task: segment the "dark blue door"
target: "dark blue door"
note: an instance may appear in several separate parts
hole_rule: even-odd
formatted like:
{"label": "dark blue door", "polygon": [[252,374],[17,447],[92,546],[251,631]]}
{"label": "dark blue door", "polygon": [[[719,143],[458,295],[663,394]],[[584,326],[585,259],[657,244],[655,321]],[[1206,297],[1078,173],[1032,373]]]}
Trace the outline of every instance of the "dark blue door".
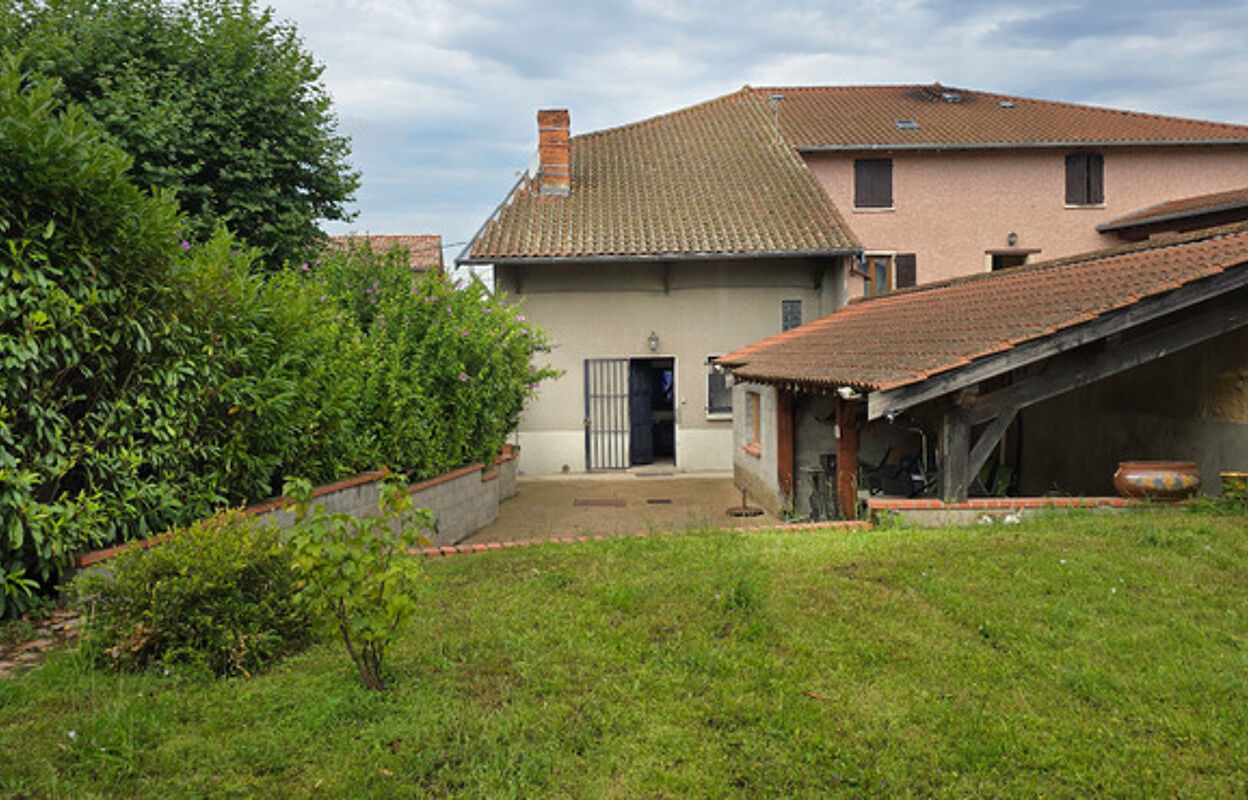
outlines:
{"label": "dark blue door", "polygon": [[630,364],[629,395],[630,439],[631,465],[651,464],[654,459],[654,422],[652,412],[653,372],[648,362],[641,360],[633,360]]}

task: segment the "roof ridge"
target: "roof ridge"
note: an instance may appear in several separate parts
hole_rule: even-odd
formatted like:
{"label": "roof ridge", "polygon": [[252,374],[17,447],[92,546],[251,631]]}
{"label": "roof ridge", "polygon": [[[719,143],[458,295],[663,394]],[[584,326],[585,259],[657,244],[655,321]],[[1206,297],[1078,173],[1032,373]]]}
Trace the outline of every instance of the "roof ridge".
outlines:
{"label": "roof ridge", "polygon": [[571,139],[589,139],[625,131],[649,126],[668,119],[683,117],[703,110],[714,105],[722,103],[738,97],[745,97],[750,95],[748,84],[741,89],[687,106],[658,114],[642,119],[575,135]]}
{"label": "roof ridge", "polygon": [[979,95],[986,98],[1018,102],[1043,104],[1068,108],[1087,109],[1130,117],[1194,123],[1210,127],[1248,129],[1248,123],[1228,122],[1120,108],[1092,103],[1050,99],[963,87],[949,86],[937,82],[925,84],[897,83],[840,85],[832,84],[744,87],[757,93],[784,91],[814,92],[822,90],[838,90],[853,91],[877,89],[920,90],[937,89],[944,92]]}

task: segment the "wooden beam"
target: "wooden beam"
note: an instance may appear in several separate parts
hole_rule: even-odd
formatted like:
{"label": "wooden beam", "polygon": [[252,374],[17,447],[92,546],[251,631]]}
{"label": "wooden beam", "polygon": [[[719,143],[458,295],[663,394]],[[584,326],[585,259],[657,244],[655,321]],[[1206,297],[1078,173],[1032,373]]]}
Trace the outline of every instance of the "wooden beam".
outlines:
{"label": "wooden beam", "polygon": [[971,449],[968,462],[968,473],[972,480],[978,475],[984,464],[1018,413],[1018,409],[1008,409],[994,419],[982,433]]}
{"label": "wooden beam", "polygon": [[939,455],[942,499],[948,503],[965,501],[968,496],[970,478],[968,458],[971,427],[963,410],[954,403],[950,403],[942,415],[940,434],[940,451]]}
{"label": "wooden beam", "polygon": [[1248,286],[1248,265],[1238,265],[1219,274],[1179,288],[1166,294],[1144,299],[1128,307],[1109,312],[1091,321],[1021,344],[1006,351],[895,389],[873,392],[868,399],[868,419],[873,420],[892,412],[899,412],[926,401],[1129,329],[1219,296]]}
{"label": "wooden beam", "polygon": [[1112,345],[1093,355],[1077,352],[1067,353],[1054,358],[1042,373],[981,396],[974,403],[969,413],[972,424],[980,423],[1043,401],[1216,337],[1248,324],[1248,305],[1244,298],[1232,296],[1199,312],[1142,335]]}
{"label": "wooden beam", "polygon": [[848,400],[838,396],[835,401],[836,423],[838,427],[836,474],[836,494],[837,506],[842,519],[855,521],[857,513],[858,490],[857,481],[858,468],[860,401],[855,399]]}

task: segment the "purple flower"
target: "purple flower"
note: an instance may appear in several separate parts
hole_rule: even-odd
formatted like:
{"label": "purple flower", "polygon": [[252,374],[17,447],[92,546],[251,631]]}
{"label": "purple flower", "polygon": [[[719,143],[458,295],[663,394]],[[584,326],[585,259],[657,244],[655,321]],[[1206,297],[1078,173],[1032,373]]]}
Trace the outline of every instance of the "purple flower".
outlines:
{"label": "purple flower", "polygon": [[516,315],[515,319],[517,320],[515,321],[522,323],[525,321],[525,317],[522,315]]}
{"label": "purple flower", "polygon": [[469,376],[465,373],[461,372],[458,377],[460,382],[466,382],[469,380]]}
{"label": "purple flower", "polygon": [[452,307],[448,305],[448,306],[445,307],[446,312],[448,312],[448,313],[452,311]]}
{"label": "purple flower", "polygon": [[427,296],[423,298],[425,302],[434,302],[435,298],[431,296]]}
{"label": "purple flower", "polygon": [[461,329],[461,335],[465,337],[469,336],[469,330],[465,328],[466,329]]}
{"label": "purple flower", "polygon": [[365,290],[365,294],[367,295],[371,295],[372,294],[374,290],[371,288],[366,288]]}
{"label": "purple flower", "polygon": [[309,270],[309,265],[306,263],[302,263],[300,269],[305,272]]}
{"label": "purple flower", "polygon": [[181,246],[184,251],[189,251],[191,245],[188,240],[181,241]]}

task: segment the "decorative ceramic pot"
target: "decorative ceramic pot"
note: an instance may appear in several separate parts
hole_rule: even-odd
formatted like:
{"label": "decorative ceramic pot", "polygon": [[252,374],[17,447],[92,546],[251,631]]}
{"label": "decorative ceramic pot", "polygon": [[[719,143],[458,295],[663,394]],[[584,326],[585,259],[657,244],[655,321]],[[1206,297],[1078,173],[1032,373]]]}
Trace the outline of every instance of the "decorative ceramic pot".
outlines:
{"label": "decorative ceramic pot", "polygon": [[1220,473],[1222,489],[1224,494],[1232,493],[1240,495],[1244,495],[1248,494],[1248,472],[1227,471]]}
{"label": "decorative ceramic pot", "polygon": [[1125,461],[1120,463],[1114,478],[1114,486],[1123,497],[1140,498],[1165,501],[1178,501],[1192,496],[1201,486],[1201,478],[1194,462],[1176,461]]}

